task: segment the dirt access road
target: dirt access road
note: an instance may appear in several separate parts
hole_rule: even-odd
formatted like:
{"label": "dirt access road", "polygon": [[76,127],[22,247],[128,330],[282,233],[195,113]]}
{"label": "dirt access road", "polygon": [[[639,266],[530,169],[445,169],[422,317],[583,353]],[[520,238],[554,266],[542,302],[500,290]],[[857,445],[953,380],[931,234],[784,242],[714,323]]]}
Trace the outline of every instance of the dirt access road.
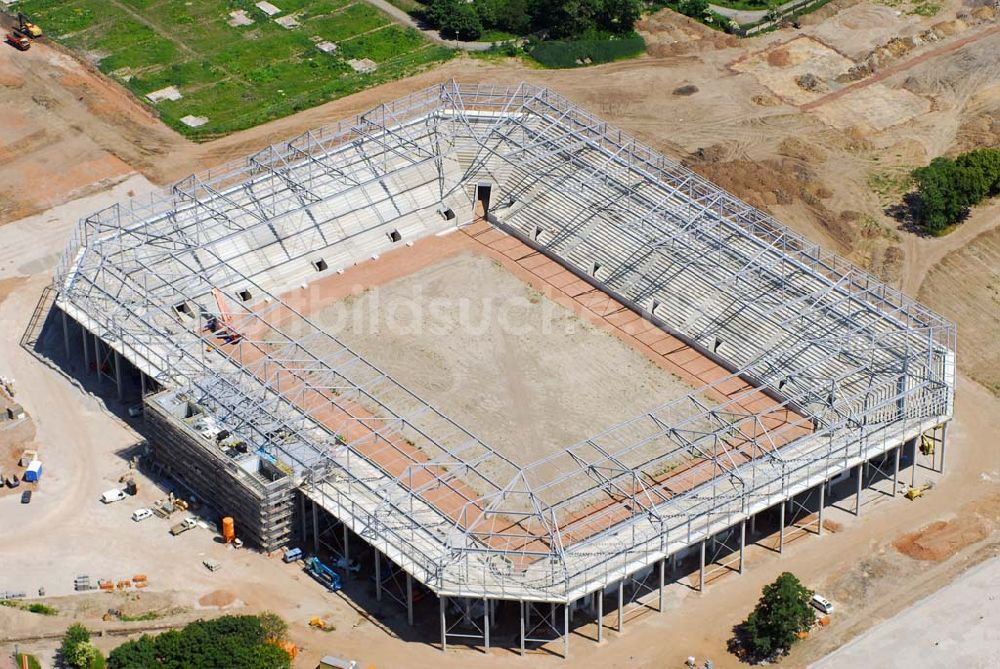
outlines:
{"label": "dirt access road", "polygon": [[[434,628],[409,633],[398,609],[385,603],[371,619],[343,600],[329,597],[295,570],[246,552],[210,578],[198,572],[198,555],[218,548],[205,531],[179,552],[156,525],[131,527],[125,507],[100,507],[94,498],[123,472],[118,452],[135,438],[124,423],[106,412],[105,400],[89,395],[24,351],[16,343],[76,218],[150,187],[228,160],[448,78],[489,83],[539,82],[558,91],[778,216],[792,228],[864,265],[957,319],[960,333],[978,333],[986,351],[996,350],[992,284],[982,272],[934,272],[949,257],[953,266],[996,246],[996,205],[978,211],[958,232],[941,240],[916,238],[882,211],[898,194],[894,178],[935,155],[998,143],[1000,38],[995,35],[921,61],[871,87],[884,99],[914,103],[880,108],[859,104],[805,112],[780,97],[795,84],[792,39],[810,37],[810,48],[835,63],[834,52],[854,62],[894,37],[916,35],[940,23],[941,37],[899,56],[902,62],[989,26],[955,21],[961,2],[946,2],[938,16],[924,19],[895,8],[836,0],[796,30],[738,42],[665,13],[643,21],[652,56],[632,61],[572,71],[539,71],[506,62],[460,58],[434,70],[203,145],[192,144],[161,125],[128,95],[56,48],[41,43],[26,54],[0,47],[0,107],[5,119],[0,199],[0,263],[4,300],[0,305],[0,372],[19,379],[19,399],[37,421],[36,439],[47,459],[47,477],[36,500],[24,510],[12,497],[0,499],[0,519],[16,538],[0,546],[0,562],[17,580],[0,588],[44,584],[56,593],[78,569],[109,575],[141,570],[156,578],[149,607],[182,609],[167,622],[205,613],[198,601],[227,601],[217,590],[236,594],[231,610],[276,609],[291,621],[293,638],[304,647],[303,666],[328,651],[351,655],[378,666],[519,667],[524,662],[505,651],[440,653],[429,645]],[[584,667],[648,667],[678,664],[688,655],[713,658],[717,666],[737,666],[724,649],[729,630],[752,606],[762,585],[787,568],[834,597],[840,609],[831,626],[805,640],[783,664],[805,666],[995,552],[1000,461],[996,447],[1000,401],[964,375],[960,380],[946,475],[926,498],[913,503],[872,493],[859,520],[835,508],[829,515],[842,528],[824,537],[802,536],[780,559],[762,546],[751,547],[744,577],[725,576],[699,598],[682,582],[672,585],[664,614],[629,612],[623,636],[595,646],[593,625],[582,628],[571,639],[572,663]],[[0,629],[14,637],[61,631],[77,615],[98,628],[104,600],[80,600],[79,611],[52,619],[0,609]],[[939,561],[916,560],[894,548],[895,539],[912,531],[947,548]],[[339,628],[328,635],[306,629],[307,618],[327,614]],[[24,221],[14,219],[93,191],[93,197]],[[960,343],[960,366],[992,364]],[[560,659],[539,653],[532,664],[566,666]],[[735,64],[759,52],[755,67],[741,72]],[[112,193],[95,192],[126,177]]]}

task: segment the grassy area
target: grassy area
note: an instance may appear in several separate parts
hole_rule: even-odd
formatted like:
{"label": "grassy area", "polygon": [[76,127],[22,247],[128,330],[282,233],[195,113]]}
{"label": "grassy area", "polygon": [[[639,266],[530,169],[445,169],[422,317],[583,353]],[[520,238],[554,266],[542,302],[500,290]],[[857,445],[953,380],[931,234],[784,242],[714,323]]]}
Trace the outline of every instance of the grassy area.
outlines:
{"label": "grassy area", "polygon": [[[416,30],[401,28],[385,15],[361,0],[282,0],[274,3],[284,11],[271,19],[248,0],[23,0],[18,6],[40,24],[49,36],[77,51],[157,110],[164,122],[193,139],[208,139],[284,116],[414,72],[453,56],[453,51],[428,41]],[[175,85],[184,97],[175,101],[147,102],[147,93]],[[369,59],[379,64],[375,73],[356,73],[347,61]],[[229,26],[230,12],[242,9],[254,23],[243,26]],[[179,120],[186,116],[206,117],[207,124],[192,129]],[[301,24],[288,30],[272,19],[292,16]],[[339,47],[333,55],[317,49],[317,42],[332,41]]]}
{"label": "grassy area", "polygon": [[0,605],[11,608],[15,608],[29,612],[49,616],[54,616],[58,614],[58,609],[41,603],[29,603],[18,600],[2,600]]}
{"label": "grassy area", "polygon": [[22,666],[22,657],[26,658],[29,669],[42,669],[40,663],[34,655],[23,653],[18,653],[14,655],[15,666],[19,668]]}
{"label": "grassy area", "polygon": [[640,35],[635,34],[622,38],[601,38],[570,40],[544,41],[524,49],[532,58],[548,68],[571,68],[594,64],[605,63],[638,56],[645,51],[645,42]]}

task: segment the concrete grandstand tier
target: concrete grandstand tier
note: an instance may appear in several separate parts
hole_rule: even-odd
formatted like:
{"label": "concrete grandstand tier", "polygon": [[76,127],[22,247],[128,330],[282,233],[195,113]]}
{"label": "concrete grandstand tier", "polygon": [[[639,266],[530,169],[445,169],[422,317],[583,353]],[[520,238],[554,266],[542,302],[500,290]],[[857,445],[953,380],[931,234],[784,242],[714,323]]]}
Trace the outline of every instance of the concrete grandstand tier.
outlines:
{"label": "concrete grandstand tier", "polygon": [[[437,595],[570,604],[637,573],[951,419],[955,381],[955,327],[932,312],[546,88],[442,84],[180,182],[149,202],[120,204],[83,219],[54,276],[58,308],[160,385],[213,417],[217,426],[290,473],[300,491]],[[708,386],[522,467],[433,406],[316,324],[287,295],[314,280],[431,235],[474,224],[484,210],[487,223],[554,261],[686,344],[720,370]],[[222,325],[217,290],[230,313],[231,324]]]}

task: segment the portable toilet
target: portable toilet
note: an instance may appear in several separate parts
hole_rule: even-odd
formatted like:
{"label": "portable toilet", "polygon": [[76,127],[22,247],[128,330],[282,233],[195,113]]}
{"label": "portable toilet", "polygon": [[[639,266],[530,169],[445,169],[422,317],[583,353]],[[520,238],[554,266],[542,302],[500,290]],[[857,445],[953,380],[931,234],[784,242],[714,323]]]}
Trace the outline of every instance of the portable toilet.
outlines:
{"label": "portable toilet", "polygon": [[42,463],[38,460],[33,460],[29,463],[28,467],[23,476],[23,480],[26,482],[38,482],[42,473]]}

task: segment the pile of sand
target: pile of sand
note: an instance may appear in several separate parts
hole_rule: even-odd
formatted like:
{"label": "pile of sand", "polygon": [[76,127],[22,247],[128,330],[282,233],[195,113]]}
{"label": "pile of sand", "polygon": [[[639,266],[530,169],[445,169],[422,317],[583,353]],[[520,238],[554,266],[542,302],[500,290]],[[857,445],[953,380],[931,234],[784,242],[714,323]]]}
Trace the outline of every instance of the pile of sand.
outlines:
{"label": "pile of sand", "polygon": [[989,535],[992,528],[986,519],[978,515],[973,515],[949,521],[937,521],[915,532],[905,534],[899,537],[893,542],[893,546],[901,553],[917,560],[932,561],[943,561],[965,547],[982,540]]}
{"label": "pile of sand", "polygon": [[203,596],[198,600],[198,604],[203,607],[211,607],[224,608],[233,604],[236,600],[236,594],[225,590],[216,590]]}

